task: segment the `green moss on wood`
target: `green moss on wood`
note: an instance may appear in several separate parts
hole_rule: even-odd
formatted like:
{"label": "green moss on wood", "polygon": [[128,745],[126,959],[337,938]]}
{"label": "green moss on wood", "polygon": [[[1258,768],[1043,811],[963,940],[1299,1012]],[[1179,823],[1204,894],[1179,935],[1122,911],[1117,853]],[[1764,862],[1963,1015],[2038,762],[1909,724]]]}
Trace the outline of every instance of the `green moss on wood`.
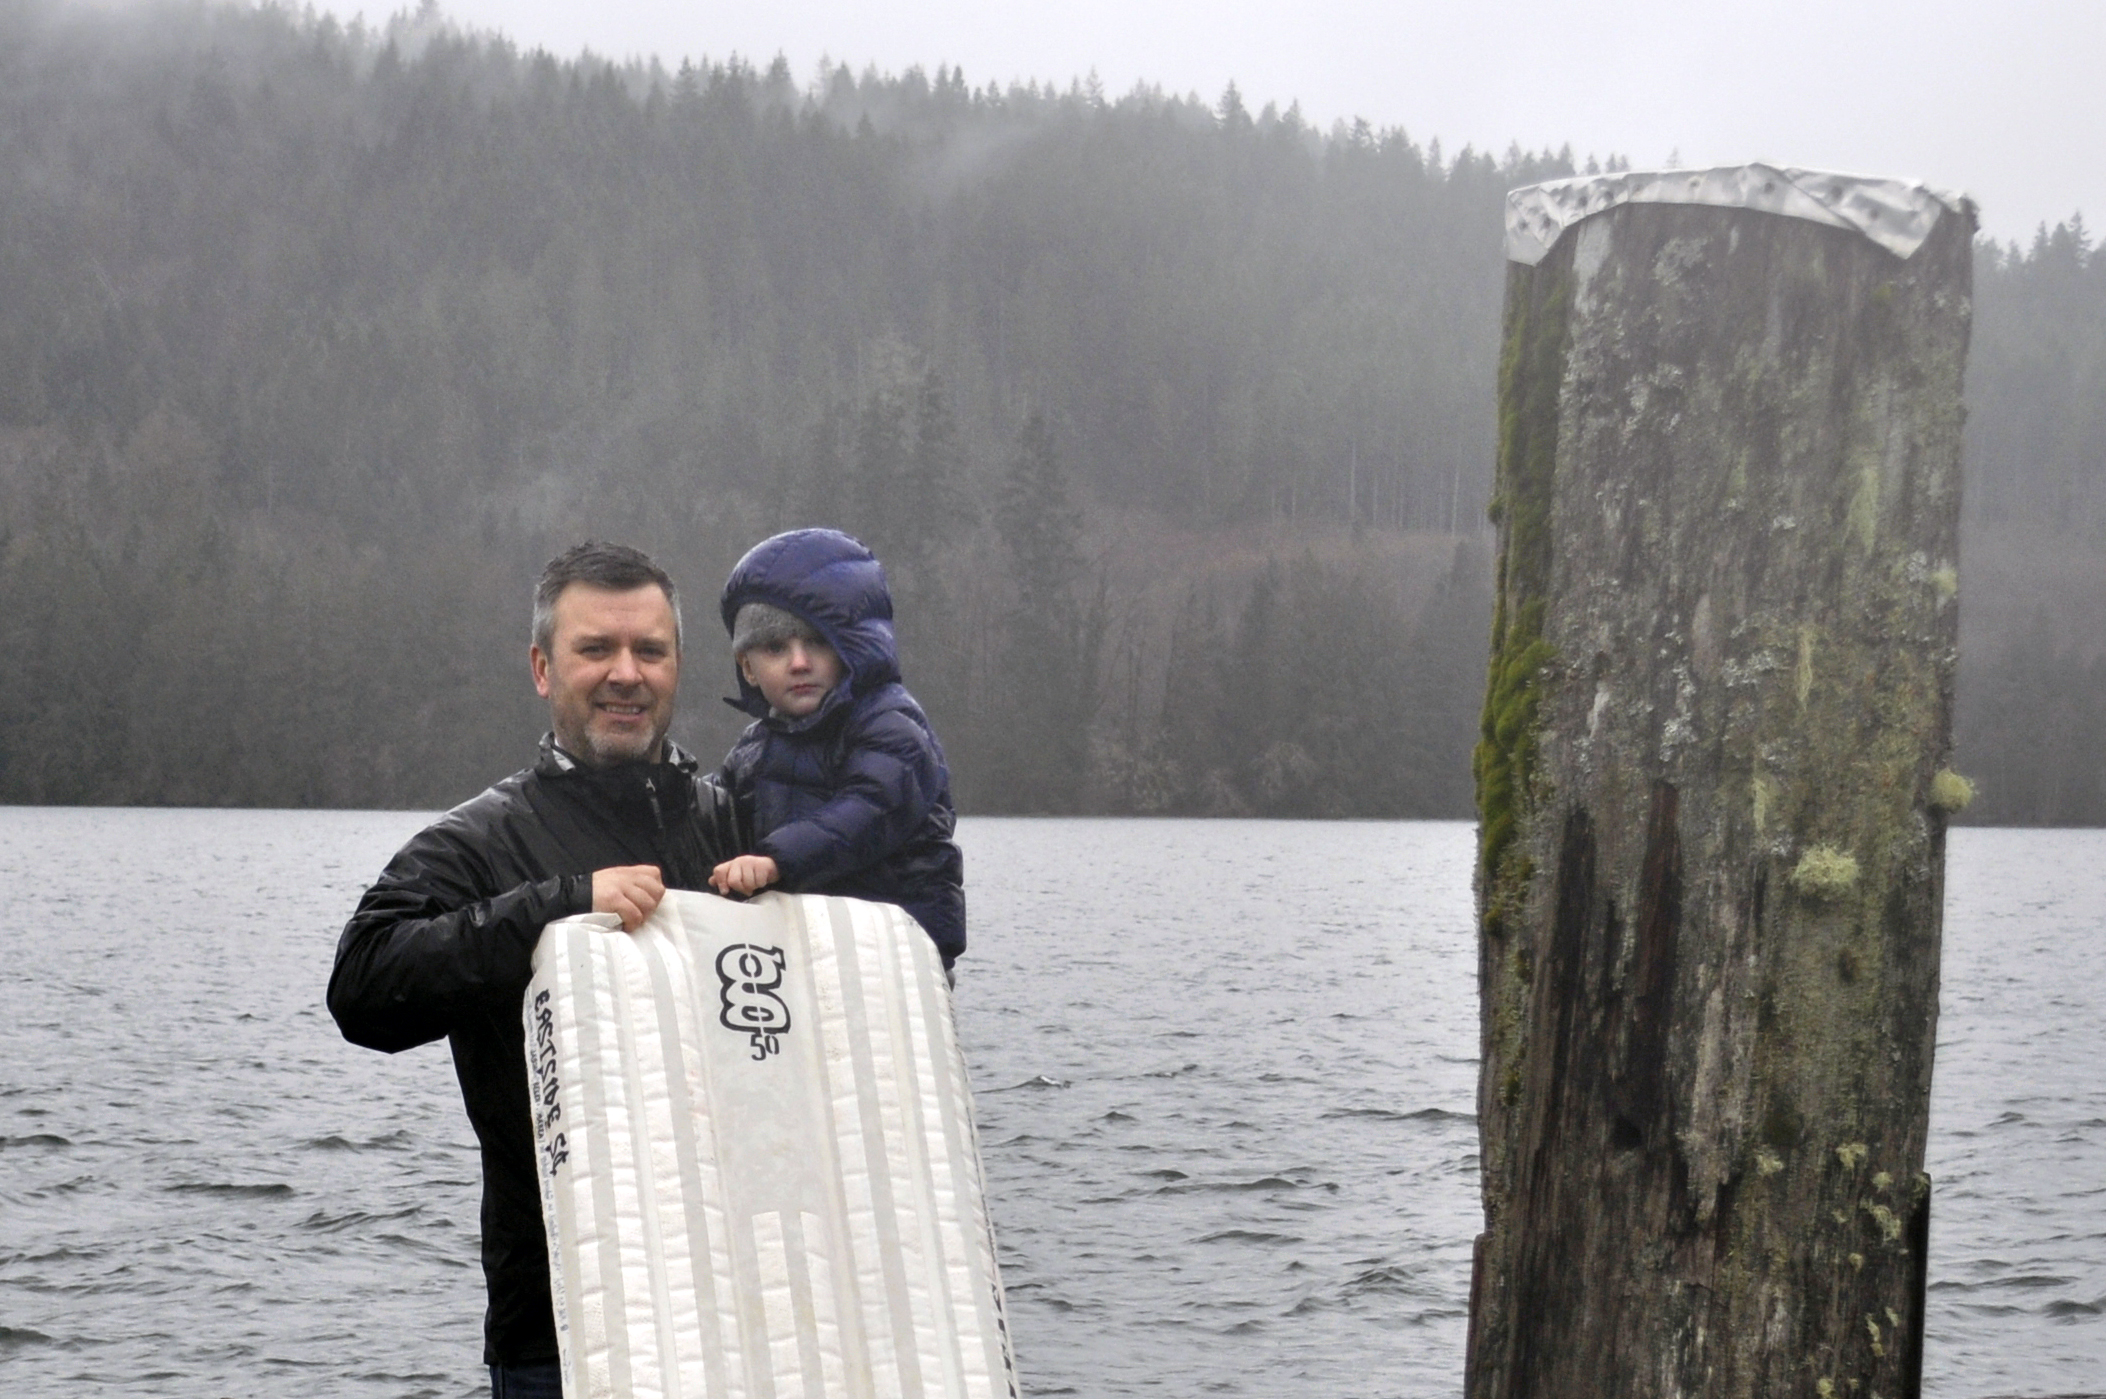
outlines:
{"label": "green moss on wood", "polygon": [[1480,867],[1488,933],[1499,934],[1508,905],[1527,872],[1508,863],[1533,765],[1542,668],[1555,654],[1542,632],[1552,557],[1551,525],[1559,395],[1564,373],[1572,283],[1568,251],[1533,268],[1511,267],[1500,371],[1498,464],[1493,516],[1501,526],[1498,585],[1485,704],[1473,763],[1480,820]]}

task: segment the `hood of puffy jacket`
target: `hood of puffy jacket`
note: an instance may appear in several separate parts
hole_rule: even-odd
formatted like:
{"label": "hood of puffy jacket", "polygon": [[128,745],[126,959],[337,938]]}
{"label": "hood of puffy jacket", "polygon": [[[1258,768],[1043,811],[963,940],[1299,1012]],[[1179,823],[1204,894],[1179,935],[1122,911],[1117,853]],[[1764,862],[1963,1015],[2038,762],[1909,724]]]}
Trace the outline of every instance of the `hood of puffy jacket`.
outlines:
{"label": "hood of puffy jacket", "polygon": [[[882,566],[866,545],[839,530],[808,527],[776,535],[754,546],[734,567],[722,593],[720,609],[727,634],[734,630],[738,609],[750,602],[765,602],[794,613],[816,629],[843,662],[847,677],[814,714],[793,723],[798,730],[817,726],[853,696],[865,694],[900,678],[892,620],[892,602]],[[760,691],[746,680],[734,661],[739,698],[727,702],[756,717],[766,717],[770,709]]]}

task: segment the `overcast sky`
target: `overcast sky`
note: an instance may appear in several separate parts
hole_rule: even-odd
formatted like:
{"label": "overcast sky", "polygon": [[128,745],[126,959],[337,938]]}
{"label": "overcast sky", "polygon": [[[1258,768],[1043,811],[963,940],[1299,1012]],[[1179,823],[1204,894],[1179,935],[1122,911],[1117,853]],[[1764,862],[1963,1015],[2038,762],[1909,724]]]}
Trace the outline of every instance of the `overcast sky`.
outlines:
{"label": "overcast sky", "polygon": [[[1114,94],[1143,81],[1214,100],[1233,79],[1252,110],[1296,100],[1320,124],[1359,115],[1456,149],[1572,145],[1577,155],[1623,153],[1637,166],[1730,164],[1753,160],[1919,178],[1975,195],[1989,233],[2015,239],[2082,209],[2097,227],[2106,212],[2106,0],[1748,0],[1478,0],[1470,4],[1391,0],[1062,0],[1059,4],[966,0],[441,0],[455,19],[567,55],[587,46],[607,56],[746,57],[764,64],[780,52],[807,79],[822,56],[884,70],[961,64],[973,85],[1031,78],[1065,83],[1094,71]],[[381,19],[397,5],[327,0],[326,9]]]}

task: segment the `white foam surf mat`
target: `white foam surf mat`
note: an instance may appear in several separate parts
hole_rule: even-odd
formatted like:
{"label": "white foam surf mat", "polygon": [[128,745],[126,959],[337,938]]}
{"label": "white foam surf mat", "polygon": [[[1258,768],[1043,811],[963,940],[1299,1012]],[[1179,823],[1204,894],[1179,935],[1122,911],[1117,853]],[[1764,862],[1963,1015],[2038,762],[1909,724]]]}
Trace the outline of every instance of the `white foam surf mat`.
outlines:
{"label": "white foam surf mat", "polygon": [[611,915],[584,915],[549,924],[535,950],[524,1015],[566,1399],[936,1399],[1013,1399],[1017,1392],[967,1081],[940,960],[923,931],[900,909],[852,900],[769,894],[744,904],[673,890],[639,932],[625,936]]}

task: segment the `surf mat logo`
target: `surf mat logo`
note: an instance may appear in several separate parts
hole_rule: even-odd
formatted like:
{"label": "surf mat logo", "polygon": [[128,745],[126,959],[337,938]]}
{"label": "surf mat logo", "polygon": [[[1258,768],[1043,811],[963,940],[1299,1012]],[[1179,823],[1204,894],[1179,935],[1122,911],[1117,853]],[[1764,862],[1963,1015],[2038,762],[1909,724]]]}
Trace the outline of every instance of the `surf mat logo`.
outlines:
{"label": "surf mat logo", "polygon": [[789,1031],[791,1023],[788,1007],[777,993],[781,985],[787,960],[782,949],[735,943],[720,950],[715,965],[721,984],[721,1025],[748,1036],[756,1062],[780,1052],[780,1037]]}
{"label": "surf mat logo", "polygon": [[533,1043],[530,1053],[530,1093],[535,1113],[535,1129],[543,1173],[553,1178],[568,1158],[566,1133],[556,1128],[562,1116],[561,1088],[554,1013],[551,1007],[551,993],[545,989],[536,994],[530,1013]]}

